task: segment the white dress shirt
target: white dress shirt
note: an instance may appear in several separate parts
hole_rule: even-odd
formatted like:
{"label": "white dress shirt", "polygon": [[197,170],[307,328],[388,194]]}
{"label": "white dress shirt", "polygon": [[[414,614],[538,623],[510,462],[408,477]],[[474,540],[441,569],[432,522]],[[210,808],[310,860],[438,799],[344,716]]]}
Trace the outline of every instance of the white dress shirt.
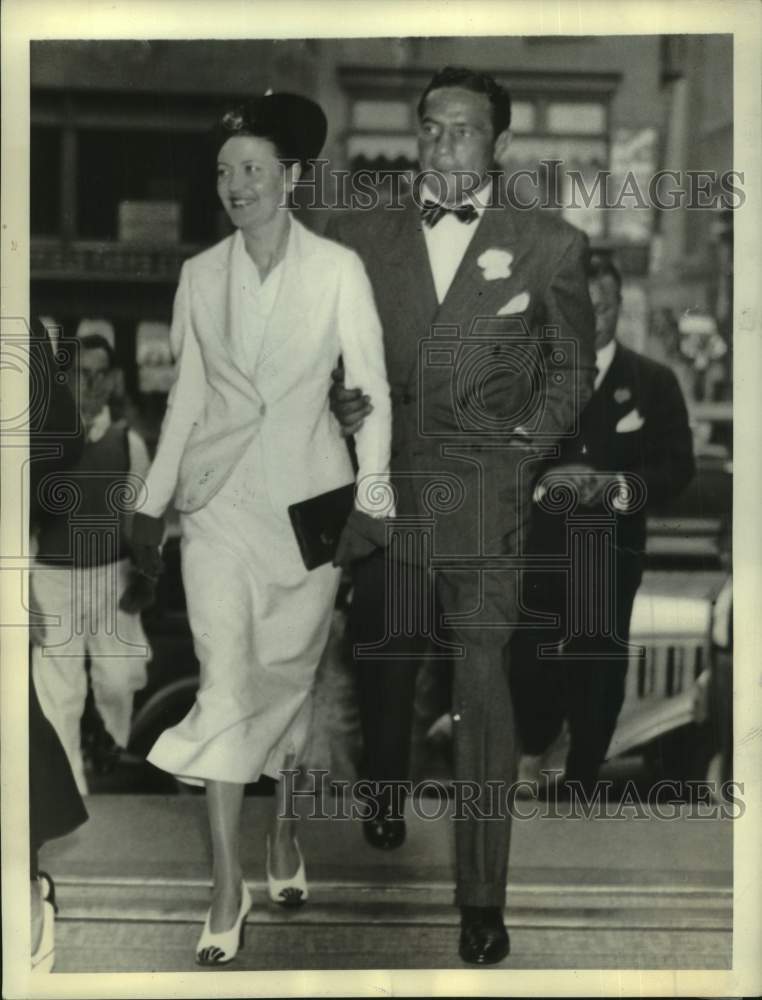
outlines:
{"label": "white dress shirt", "polygon": [[246,319],[241,343],[234,344],[233,348],[243,359],[248,371],[255,372],[268,322],[275,306],[285,266],[285,261],[292,243],[290,230],[284,255],[263,281],[256,265],[247,252],[242,231],[238,229],[234,234],[232,252],[232,278],[238,298],[236,307]]}
{"label": "white dress shirt", "polygon": [[596,352],[596,365],[597,373],[594,382],[594,391],[597,390],[603,381],[612,363],[616,352],[617,343],[615,337],[604,346]]}
{"label": "white dress shirt", "polygon": [[[463,222],[451,213],[447,213],[432,227],[424,223],[423,231],[436,292],[439,304],[443,301],[486,208],[491,203],[492,185],[489,182],[469,197],[477,213],[478,218],[470,223]],[[434,200],[434,196],[427,188],[425,192]]]}

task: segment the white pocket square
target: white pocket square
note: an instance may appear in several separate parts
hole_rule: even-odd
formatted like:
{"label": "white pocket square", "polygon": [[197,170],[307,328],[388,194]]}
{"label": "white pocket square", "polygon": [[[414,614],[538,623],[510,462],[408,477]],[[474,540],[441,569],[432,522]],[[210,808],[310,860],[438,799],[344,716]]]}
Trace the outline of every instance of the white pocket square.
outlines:
{"label": "white pocket square", "polygon": [[644,424],[644,419],[636,408],[629,412],[618,421],[615,430],[619,433],[626,433],[639,430]]}
{"label": "white pocket square", "polygon": [[530,300],[530,295],[528,291],[523,291],[512,298],[502,307],[498,311],[497,315],[510,315],[523,312],[528,308]]}

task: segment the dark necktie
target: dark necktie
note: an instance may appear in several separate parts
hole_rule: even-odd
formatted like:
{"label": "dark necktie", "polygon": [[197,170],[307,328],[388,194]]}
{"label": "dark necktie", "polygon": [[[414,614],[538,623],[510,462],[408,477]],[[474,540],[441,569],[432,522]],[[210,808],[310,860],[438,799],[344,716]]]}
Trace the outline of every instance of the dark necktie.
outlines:
{"label": "dark necktie", "polygon": [[469,203],[455,207],[449,207],[433,201],[424,201],[421,207],[421,218],[424,223],[432,228],[448,213],[453,214],[461,223],[470,224],[478,218],[478,214],[473,204]]}

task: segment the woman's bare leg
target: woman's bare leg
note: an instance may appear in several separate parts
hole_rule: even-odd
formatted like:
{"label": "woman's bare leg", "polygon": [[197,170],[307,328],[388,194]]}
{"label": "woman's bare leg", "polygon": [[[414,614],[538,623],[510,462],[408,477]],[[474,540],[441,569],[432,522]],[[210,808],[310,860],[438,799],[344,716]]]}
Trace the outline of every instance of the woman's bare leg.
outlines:
{"label": "woman's bare leg", "polygon": [[[276,878],[287,878],[296,874],[299,866],[299,858],[294,841],[296,837],[298,820],[287,818],[292,809],[292,803],[284,801],[284,790],[290,784],[280,779],[277,785],[274,797],[274,807],[270,831],[270,873]],[[284,770],[292,769],[294,765],[294,758],[290,757],[284,765]]]}
{"label": "woman's bare leg", "polygon": [[241,905],[240,889],[243,875],[240,857],[240,822],[244,788],[243,784],[219,781],[206,781],[206,793],[213,854],[213,886],[210,921],[210,929],[214,934],[228,931],[234,924]]}

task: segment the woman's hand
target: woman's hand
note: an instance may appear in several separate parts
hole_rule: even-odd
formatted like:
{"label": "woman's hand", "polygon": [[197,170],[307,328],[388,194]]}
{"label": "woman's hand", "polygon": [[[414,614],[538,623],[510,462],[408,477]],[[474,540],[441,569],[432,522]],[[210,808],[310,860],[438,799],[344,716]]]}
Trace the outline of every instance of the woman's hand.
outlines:
{"label": "woman's hand", "polygon": [[333,561],[334,566],[348,568],[353,561],[369,556],[378,548],[385,548],[387,543],[386,532],[386,518],[374,518],[355,508],[350,514],[339,541]]}

